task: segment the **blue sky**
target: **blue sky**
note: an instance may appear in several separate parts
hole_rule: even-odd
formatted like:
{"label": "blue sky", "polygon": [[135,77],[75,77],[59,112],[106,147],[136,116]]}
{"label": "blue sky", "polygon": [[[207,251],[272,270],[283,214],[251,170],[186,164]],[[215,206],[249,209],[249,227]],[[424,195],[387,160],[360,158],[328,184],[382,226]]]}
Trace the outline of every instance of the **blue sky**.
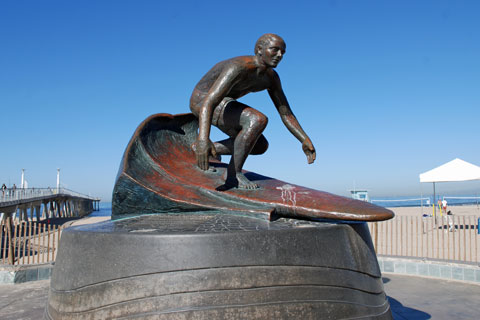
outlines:
{"label": "blue sky", "polygon": [[[271,145],[266,154],[249,158],[244,168],[290,182],[343,195],[354,186],[369,189],[372,196],[418,195],[431,192],[431,185],[420,185],[418,174],[458,157],[480,166],[480,155],[478,125],[480,117],[480,2],[475,1],[193,1],[3,1],[0,5],[0,183],[20,185],[21,168],[25,168],[29,186],[44,187],[56,185],[56,168],[61,168],[61,180],[65,187],[109,200],[122,154],[135,128],[149,115],[160,112],[187,113],[190,94],[197,81],[217,62],[234,56],[252,54],[255,41],[261,34],[269,32],[281,35],[287,43],[287,53],[277,69],[292,109],[317,148],[317,160],[312,166],[307,164],[299,143],[283,126],[266,92],[257,93],[244,97],[241,101],[262,111],[270,120],[265,133]],[[450,193],[480,190],[480,182],[442,184],[437,190]],[[217,130],[211,138],[223,137]]]}

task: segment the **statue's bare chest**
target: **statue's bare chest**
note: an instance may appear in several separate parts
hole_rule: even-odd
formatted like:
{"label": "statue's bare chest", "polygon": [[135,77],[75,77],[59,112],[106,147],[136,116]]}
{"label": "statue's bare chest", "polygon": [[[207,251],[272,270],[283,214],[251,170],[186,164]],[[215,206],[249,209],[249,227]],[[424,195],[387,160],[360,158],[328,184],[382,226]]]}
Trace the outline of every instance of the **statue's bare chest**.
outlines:
{"label": "statue's bare chest", "polygon": [[238,82],[234,85],[231,91],[232,96],[236,96],[239,97],[247,94],[251,92],[255,92],[262,91],[270,87],[271,82],[269,77],[265,74],[258,75],[254,72],[246,74],[242,76]]}

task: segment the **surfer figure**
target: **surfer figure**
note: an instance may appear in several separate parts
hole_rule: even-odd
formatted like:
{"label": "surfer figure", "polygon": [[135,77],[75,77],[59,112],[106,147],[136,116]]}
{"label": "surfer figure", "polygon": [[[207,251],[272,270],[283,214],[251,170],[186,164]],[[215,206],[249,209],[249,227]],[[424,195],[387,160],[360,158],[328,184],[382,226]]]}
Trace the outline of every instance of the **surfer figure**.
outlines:
{"label": "surfer figure", "polygon": [[[245,177],[242,172],[243,165],[249,154],[262,154],[268,149],[268,142],[262,133],[267,125],[268,119],[265,115],[255,109],[237,101],[237,99],[251,92],[267,90],[284,124],[293,135],[302,143],[302,148],[309,164],[313,163],[316,157],[316,152],[312,142],[300,125],[293,113],[284,94],[279,77],[274,68],[278,65],[286,51],[286,44],[280,36],[273,34],[265,34],[258,39],[255,46],[255,55],[235,57],[218,63],[209,71],[202,78],[195,87],[190,100],[190,108],[192,112],[199,120],[199,134],[192,147],[195,153],[198,167],[203,170],[209,170],[209,156],[232,155],[225,179],[225,186],[247,189],[255,189],[259,186]],[[221,131],[228,135],[228,139],[212,143],[210,136],[211,125],[218,127]]]}

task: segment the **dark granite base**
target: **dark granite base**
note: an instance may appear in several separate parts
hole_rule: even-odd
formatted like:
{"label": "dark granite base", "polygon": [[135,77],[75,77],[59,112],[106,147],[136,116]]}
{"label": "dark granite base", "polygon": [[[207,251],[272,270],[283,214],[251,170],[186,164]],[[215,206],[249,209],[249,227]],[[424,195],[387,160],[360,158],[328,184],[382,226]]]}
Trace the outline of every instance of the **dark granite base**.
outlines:
{"label": "dark granite base", "polygon": [[63,233],[52,277],[46,318],[51,319],[356,319],[392,319],[389,305],[384,292],[380,272],[366,224],[336,224],[280,220],[272,222],[240,216],[204,212],[190,215],[156,215],[106,222],[90,226],[82,226],[66,229]]}

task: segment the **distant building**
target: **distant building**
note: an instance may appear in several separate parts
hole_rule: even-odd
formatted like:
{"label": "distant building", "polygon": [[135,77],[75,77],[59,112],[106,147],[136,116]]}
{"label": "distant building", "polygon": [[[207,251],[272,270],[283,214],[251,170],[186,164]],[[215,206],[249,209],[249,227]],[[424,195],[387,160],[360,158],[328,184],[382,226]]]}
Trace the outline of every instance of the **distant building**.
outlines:
{"label": "distant building", "polygon": [[370,201],[368,193],[368,190],[350,190],[351,194],[351,197],[354,199],[367,202],[371,202]]}

